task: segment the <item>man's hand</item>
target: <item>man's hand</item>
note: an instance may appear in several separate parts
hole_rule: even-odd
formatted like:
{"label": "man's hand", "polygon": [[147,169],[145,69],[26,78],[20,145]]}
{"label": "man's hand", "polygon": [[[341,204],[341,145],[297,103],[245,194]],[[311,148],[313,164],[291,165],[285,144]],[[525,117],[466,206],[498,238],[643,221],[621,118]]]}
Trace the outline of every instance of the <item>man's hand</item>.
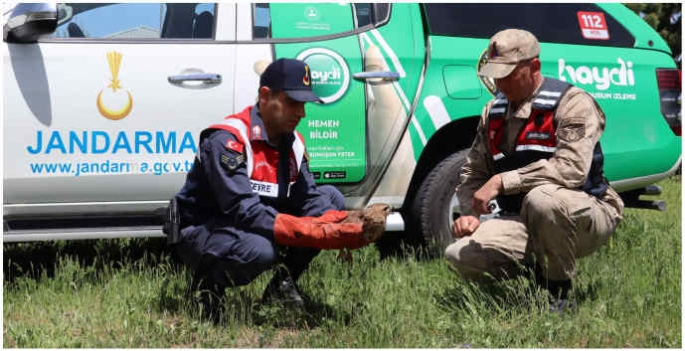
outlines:
{"label": "man's hand", "polygon": [[489,214],[490,210],[488,206],[489,202],[497,197],[503,190],[501,177],[498,173],[492,177],[479,189],[474,193],[472,206],[474,211],[478,214]]}
{"label": "man's hand", "polygon": [[471,235],[477,229],[480,224],[479,219],[474,216],[461,216],[454,221],[453,232],[453,237],[456,239],[466,236]]}

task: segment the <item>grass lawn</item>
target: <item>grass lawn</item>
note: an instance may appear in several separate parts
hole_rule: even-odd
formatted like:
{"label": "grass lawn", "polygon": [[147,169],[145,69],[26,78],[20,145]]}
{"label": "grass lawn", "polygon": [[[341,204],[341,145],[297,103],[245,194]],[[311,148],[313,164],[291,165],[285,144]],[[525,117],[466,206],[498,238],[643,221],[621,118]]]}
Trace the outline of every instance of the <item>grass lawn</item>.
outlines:
{"label": "grass lawn", "polygon": [[560,316],[548,313],[546,298],[522,278],[484,287],[460,280],[443,259],[417,260],[412,257],[381,259],[374,246],[355,251],[353,265],[337,260],[337,252],[322,252],[298,284],[312,300],[307,313],[296,313],[279,306],[260,305],[261,294],[271,275],[267,272],[248,286],[227,290],[227,313],[218,325],[198,319],[197,305],[184,298],[190,274],[174,263],[164,248],[164,239],[140,239],[12,244],[4,244],[3,297],[3,348],[162,348],[175,347],[234,348],[272,347],[289,348],[574,348],[579,347],[602,348],[681,348],[681,179],[677,175],[661,182],[668,207],[667,212],[627,209],[622,223],[610,242],[596,253],[580,261],[576,281],[577,312]]}

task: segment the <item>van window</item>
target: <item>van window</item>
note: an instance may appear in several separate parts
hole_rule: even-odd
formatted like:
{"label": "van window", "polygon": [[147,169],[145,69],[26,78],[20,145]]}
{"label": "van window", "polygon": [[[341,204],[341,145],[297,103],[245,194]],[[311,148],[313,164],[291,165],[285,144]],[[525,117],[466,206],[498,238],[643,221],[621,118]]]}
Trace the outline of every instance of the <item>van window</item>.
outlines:
{"label": "van window", "polygon": [[[355,3],[351,4],[341,3],[257,3],[253,5],[253,39],[266,39],[271,38],[288,39],[330,35],[353,31],[354,29],[366,26],[376,22],[373,3]],[[389,11],[389,5],[384,7],[378,6],[384,11],[381,15],[386,16]],[[280,33],[273,34],[272,23],[276,21],[276,28],[279,28]]]}
{"label": "van window", "polygon": [[99,3],[58,3],[58,27],[51,37],[56,38],[77,38],[122,39],[132,40],[141,39],[210,39],[214,38],[215,16],[215,5],[208,3],[119,3],[115,4]]}
{"label": "van window", "polygon": [[[564,4],[560,3],[548,4],[541,3],[519,4],[486,4],[429,3],[424,5],[428,21],[430,34],[440,36],[454,36],[476,38],[489,38],[500,30],[511,28],[518,28],[527,30],[535,34],[541,42],[587,45],[626,47],[632,47],[635,42],[634,37],[622,25],[596,5],[587,3]],[[598,26],[603,32],[606,27],[606,37],[584,33],[581,26]],[[588,14],[602,14],[595,19],[583,17]],[[600,22],[601,17],[606,20]]]}

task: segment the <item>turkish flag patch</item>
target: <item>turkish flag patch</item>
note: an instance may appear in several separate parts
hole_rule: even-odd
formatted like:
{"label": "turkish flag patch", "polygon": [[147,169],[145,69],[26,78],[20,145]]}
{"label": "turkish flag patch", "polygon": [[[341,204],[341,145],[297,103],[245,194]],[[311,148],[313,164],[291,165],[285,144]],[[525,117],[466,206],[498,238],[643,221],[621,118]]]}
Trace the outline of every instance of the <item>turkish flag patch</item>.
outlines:
{"label": "turkish flag patch", "polygon": [[233,140],[228,140],[226,147],[231,150],[235,151],[239,153],[243,153],[244,147],[242,144]]}

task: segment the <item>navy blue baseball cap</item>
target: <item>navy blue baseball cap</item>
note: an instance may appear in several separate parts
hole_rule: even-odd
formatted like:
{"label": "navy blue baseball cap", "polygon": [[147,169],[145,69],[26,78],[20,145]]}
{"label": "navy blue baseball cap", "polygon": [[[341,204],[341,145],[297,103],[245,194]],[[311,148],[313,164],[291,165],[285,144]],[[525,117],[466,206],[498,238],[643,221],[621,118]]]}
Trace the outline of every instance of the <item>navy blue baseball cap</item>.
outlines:
{"label": "navy blue baseball cap", "polygon": [[260,78],[260,87],[265,86],[273,90],[282,91],[293,100],[301,102],[323,102],[312,90],[312,86],[311,71],[308,65],[302,61],[294,59],[281,58],[273,62],[265,69]]}

